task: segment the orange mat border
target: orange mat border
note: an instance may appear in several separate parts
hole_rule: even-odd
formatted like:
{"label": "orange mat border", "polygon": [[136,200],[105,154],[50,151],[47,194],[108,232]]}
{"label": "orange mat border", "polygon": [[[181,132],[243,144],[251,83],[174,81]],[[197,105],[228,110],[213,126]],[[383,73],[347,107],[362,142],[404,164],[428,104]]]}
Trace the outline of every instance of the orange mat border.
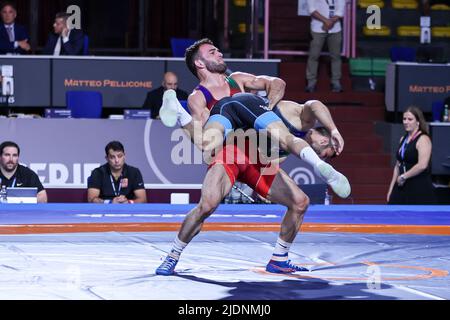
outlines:
{"label": "orange mat border", "polygon": [[[0,225],[0,235],[41,234],[70,233],[123,232],[174,232],[179,230],[181,223],[84,223],[82,224],[48,224],[18,225]],[[301,228],[301,232],[322,232],[327,233],[331,232],[346,233],[410,234],[421,235],[445,235],[450,236],[450,226],[433,226],[403,225],[340,224],[304,223]],[[279,224],[254,224],[250,223],[246,224],[238,223],[208,223],[203,226],[203,231],[238,231],[277,232],[281,229]]]}

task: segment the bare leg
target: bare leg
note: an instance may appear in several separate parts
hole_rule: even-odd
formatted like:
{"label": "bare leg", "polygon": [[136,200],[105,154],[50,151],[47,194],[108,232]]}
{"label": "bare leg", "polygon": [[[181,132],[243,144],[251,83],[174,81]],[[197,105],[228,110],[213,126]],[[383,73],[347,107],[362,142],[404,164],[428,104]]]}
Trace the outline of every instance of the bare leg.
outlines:
{"label": "bare leg", "polygon": [[301,151],[305,148],[310,147],[308,143],[302,139],[296,137],[291,134],[283,122],[279,121],[270,124],[267,128],[267,130],[271,138],[272,138],[279,142],[280,148],[294,155],[295,156],[300,158]]}
{"label": "bare leg", "polygon": [[290,153],[306,162],[312,166],[316,174],[329,185],[338,196],[342,198],[346,198],[350,196],[351,192],[351,188],[348,179],[343,175],[337,171],[330,165],[321,160],[316,153],[307,142],[292,135],[282,121],[278,121],[270,124],[267,128],[270,137],[279,142],[280,148]]}
{"label": "bare leg", "polygon": [[308,271],[308,269],[292,264],[288,258],[290,248],[303,222],[304,216],[309,204],[309,199],[300,189],[295,183],[284,171],[280,170],[276,177],[272,186],[269,192],[268,199],[283,205],[287,206],[287,211],[282,221],[281,226],[280,234],[275,246],[274,252],[270,261],[266,267],[266,271],[273,273],[289,273],[301,271]]}
{"label": "bare leg", "polygon": [[272,185],[267,198],[271,201],[285,206],[288,208],[281,224],[280,238],[284,241],[289,243],[293,242],[303,222],[304,216],[309,204],[309,198],[283,170],[280,170]]}
{"label": "bare leg", "polygon": [[211,164],[214,156],[222,148],[224,140],[224,136],[225,128],[219,123],[215,122],[206,125],[203,132],[202,149],[204,153],[204,160],[206,164]]}
{"label": "bare leg", "polygon": [[221,201],[230,191],[232,186],[224,168],[222,165],[214,165],[208,172],[204,180],[201,199],[198,205],[192,210],[189,213],[185,219],[181,227],[178,235],[173,244],[171,251],[166,257],[163,263],[157,268],[156,273],[158,275],[169,276],[175,273],[174,269],[177,264],[181,254],[184,249],[201,230],[205,220],[214,212],[219,205]]}
{"label": "bare leg", "polygon": [[208,172],[203,183],[202,196],[199,203],[186,217],[179,232],[178,236],[181,241],[188,243],[200,232],[204,222],[216,209],[219,205],[224,197],[231,191],[232,186],[224,168],[222,165],[214,165]]}

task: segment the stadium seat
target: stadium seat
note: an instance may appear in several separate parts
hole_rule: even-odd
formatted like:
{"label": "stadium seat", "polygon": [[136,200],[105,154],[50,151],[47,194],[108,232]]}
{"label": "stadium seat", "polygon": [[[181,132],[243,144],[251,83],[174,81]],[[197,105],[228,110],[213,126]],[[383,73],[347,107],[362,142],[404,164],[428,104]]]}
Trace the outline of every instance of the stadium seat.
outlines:
{"label": "stadium seat", "polygon": [[371,76],[372,74],[372,63],[371,58],[357,58],[355,59],[351,59],[349,60],[350,64],[350,71],[351,75],[356,76]]}
{"label": "stadium seat", "polygon": [[442,117],[444,109],[444,101],[433,101],[432,104],[432,117],[434,122],[438,122],[442,121]]}
{"label": "stadium seat", "polygon": [[389,59],[375,58],[374,58],[372,62],[372,66],[373,76],[379,77],[383,77],[385,76],[387,67],[391,62]]}
{"label": "stadium seat", "polygon": [[392,0],[392,7],[395,9],[417,9],[419,6],[419,4],[417,0]]}
{"label": "stadium seat", "polygon": [[86,35],[84,35],[84,40],[83,51],[83,55],[85,56],[89,55],[89,37]]}
{"label": "stadium seat", "polygon": [[103,100],[101,92],[91,91],[66,91],[66,104],[67,108],[71,110],[73,118],[101,118],[102,112]]}
{"label": "stadium seat", "polygon": [[196,42],[196,40],[187,38],[171,38],[171,45],[173,56],[174,57],[184,57],[186,49],[192,45]]}
{"label": "stadium seat", "polygon": [[431,10],[440,11],[448,11],[450,10],[450,6],[445,4],[436,4],[431,6]]}
{"label": "stadium seat", "polygon": [[416,51],[414,48],[406,47],[392,47],[390,51],[391,61],[393,62],[400,61],[411,62],[415,62],[416,60]]}
{"label": "stadium seat", "polygon": [[432,36],[435,37],[450,38],[450,27],[447,27],[439,26],[437,27],[432,27]]}
{"label": "stadium seat", "polygon": [[375,5],[379,7],[379,8],[383,8],[385,5],[384,1],[380,0],[358,0],[358,6],[361,8],[365,9],[372,5]]}
{"label": "stadium seat", "polygon": [[[238,29],[239,33],[245,34],[247,31],[247,24],[244,22],[238,24]],[[265,30],[263,25],[258,25],[258,33],[264,33]]]}
{"label": "stadium seat", "polygon": [[390,27],[386,26],[381,26],[381,29],[370,29],[366,26],[364,26],[363,30],[363,34],[366,36],[389,36],[391,35],[391,31]]}
{"label": "stadium seat", "polygon": [[233,2],[236,7],[246,7],[247,3],[247,1],[245,0],[234,0]]}
{"label": "stadium seat", "polygon": [[388,59],[378,58],[359,58],[355,59],[349,59],[350,65],[350,72],[352,76],[370,76],[381,77],[385,76],[387,65],[392,62]]}
{"label": "stadium seat", "polygon": [[420,37],[421,33],[421,30],[419,26],[399,26],[397,29],[397,33],[399,36],[406,37]]}

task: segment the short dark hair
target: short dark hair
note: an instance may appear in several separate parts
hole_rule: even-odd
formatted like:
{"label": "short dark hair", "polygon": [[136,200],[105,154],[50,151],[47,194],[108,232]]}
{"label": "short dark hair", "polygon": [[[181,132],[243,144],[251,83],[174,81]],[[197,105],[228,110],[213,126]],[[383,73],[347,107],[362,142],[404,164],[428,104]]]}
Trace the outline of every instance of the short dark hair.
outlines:
{"label": "short dark hair", "polygon": [[68,13],[63,11],[62,12],[58,12],[55,16],[56,19],[63,18],[65,20],[66,20],[70,17],[72,16]]}
{"label": "short dark hair", "polygon": [[[334,147],[331,133],[327,128],[323,127],[318,127],[314,128],[319,134],[325,137],[329,138],[329,142],[327,146],[323,146],[322,149],[322,151],[330,147],[334,150]],[[336,151],[333,155],[333,156],[330,157],[331,159],[336,157]]]}
{"label": "short dark hair", "polygon": [[16,11],[17,11],[17,7],[16,7],[15,3],[14,3],[10,1],[5,1],[1,3],[0,7],[0,11],[2,11],[6,6],[10,6]]}
{"label": "short dark hair", "polygon": [[214,45],[212,41],[210,39],[204,38],[196,42],[188,48],[186,49],[185,56],[185,61],[187,66],[193,75],[198,78],[197,69],[195,65],[195,60],[198,59],[198,53],[201,46],[207,44]]}
{"label": "short dark hair", "polygon": [[110,150],[122,152],[125,152],[124,147],[122,143],[118,141],[113,141],[109,143],[108,143],[106,147],[105,148],[105,153],[107,157],[108,155]]}
{"label": "short dark hair", "polygon": [[3,155],[3,152],[5,148],[10,147],[14,147],[18,150],[18,154],[20,157],[20,148],[15,142],[9,141],[4,141],[0,146],[0,155]]}

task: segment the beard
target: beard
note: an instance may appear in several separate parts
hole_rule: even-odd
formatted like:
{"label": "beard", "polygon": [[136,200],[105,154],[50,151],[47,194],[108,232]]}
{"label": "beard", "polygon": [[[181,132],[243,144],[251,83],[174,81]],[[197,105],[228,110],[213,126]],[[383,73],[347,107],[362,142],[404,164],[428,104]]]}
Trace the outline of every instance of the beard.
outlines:
{"label": "beard", "polygon": [[208,71],[212,73],[216,73],[223,74],[228,70],[228,68],[225,62],[221,63],[218,63],[204,60],[205,66]]}
{"label": "beard", "polygon": [[11,163],[7,163],[7,164],[2,166],[4,170],[5,171],[9,173],[10,173],[16,170],[18,165],[16,164]]}
{"label": "beard", "polygon": [[313,143],[312,142],[311,147],[314,151],[315,153],[319,155],[324,149],[323,146],[318,145],[320,144]]}
{"label": "beard", "polygon": [[312,136],[312,130],[309,130],[307,134],[304,138],[304,139],[310,146],[314,151],[316,154],[320,154],[323,150],[324,149],[320,144],[315,141],[313,141]]}

